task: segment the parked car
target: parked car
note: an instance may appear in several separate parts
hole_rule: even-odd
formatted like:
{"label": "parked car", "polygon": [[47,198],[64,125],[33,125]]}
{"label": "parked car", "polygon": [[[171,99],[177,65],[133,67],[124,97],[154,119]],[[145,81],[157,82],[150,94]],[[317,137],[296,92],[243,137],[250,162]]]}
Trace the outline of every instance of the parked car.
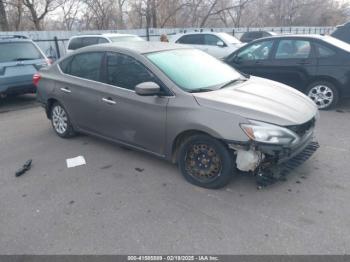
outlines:
{"label": "parked car", "polygon": [[107,33],[105,34],[85,35],[81,35],[73,36],[69,39],[67,47],[67,53],[71,52],[80,48],[92,45],[99,44],[117,42],[125,42],[144,41],[142,38],[136,35],[128,34]]}
{"label": "parked car", "polygon": [[[43,69],[36,75],[38,90],[37,98],[43,105],[57,135],[66,139],[77,132],[90,134],[149,153],[177,164],[185,178],[193,184],[209,188],[219,188],[225,186],[239,170],[252,172],[264,178],[270,176],[272,168],[297,155],[299,160],[304,160],[318,148],[312,141],[314,125],[318,112],[314,103],[303,94],[283,84],[256,77],[247,78],[223,62],[199,50],[183,46],[166,43],[133,42],[128,44],[118,43],[86,47],[62,59],[49,68]],[[275,177],[279,174],[276,168]]]}
{"label": "parked car", "polygon": [[342,25],[338,25],[335,30],[336,31],[332,32],[331,36],[338,39],[343,41],[347,43],[350,43],[350,22],[349,22]]}
{"label": "parked car", "polygon": [[0,98],[9,95],[17,95],[29,93],[34,93],[36,89],[32,82],[33,74],[37,72],[41,68],[46,66],[51,63],[37,45],[31,40],[24,36],[16,35],[12,36],[0,36]]}
{"label": "parked car", "polygon": [[241,42],[246,43],[250,42],[254,40],[259,39],[265,37],[274,36],[278,35],[274,32],[268,31],[250,31],[243,33],[243,34],[240,39]]}
{"label": "parked car", "polygon": [[193,32],[195,33],[190,33],[178,35],[174,36],[171,40],[176,43],[183,44],[188,44],[194,47],[206,52],[215,57],[221,59],[227,56],[237,49],[243,45],[239,40],[232,36],[226,33],[202,32]]}
{"label": "parked car", "polygon": [[293,87],[306,94],[315,102],[319,109],[329,109],[336,106],[340,98],[346,97],[350,97],[350,45],[344,42],[329,36],[309,35],[290,35],[286,36],[271,37],[254,41],[231,54],[225,61],[238,70],[245,73],[278,81]]}

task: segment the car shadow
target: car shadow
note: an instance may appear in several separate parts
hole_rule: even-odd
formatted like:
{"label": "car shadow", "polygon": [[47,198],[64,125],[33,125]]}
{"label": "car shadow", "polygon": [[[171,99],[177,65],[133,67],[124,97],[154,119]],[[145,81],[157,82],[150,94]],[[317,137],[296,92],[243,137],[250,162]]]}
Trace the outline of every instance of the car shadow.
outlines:
{"label": "car shadow", "polygon": [[340,101],[338,106],[336,107],[335,111],[340,112],[350,112],[350,99],[344,99]]}
{"label": "car shadow", "polygon": [[26,94],[28,95],[11,96],[0,98],[0,113],[3,113],[13,111],[30,108],[38,106],[38,104],[36,100],[36,95],[34,94]]}

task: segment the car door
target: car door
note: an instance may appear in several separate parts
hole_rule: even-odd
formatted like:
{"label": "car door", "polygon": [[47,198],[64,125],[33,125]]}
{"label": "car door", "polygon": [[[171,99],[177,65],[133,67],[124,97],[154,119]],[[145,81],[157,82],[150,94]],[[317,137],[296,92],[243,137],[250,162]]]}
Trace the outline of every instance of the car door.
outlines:
{"label": "car door", "polygon": [[101,68],[104,55],[104,52],[87,52],[71,56],[60,62],[59,67],[63,74],[56,82],[56,94],[59,100],[67,110],[73,123],[80,129],[89,132],[97,133],[99,125],[101,120],[99,116],[101,109],[99,106],[99,98],[101,90],[101,85],[100,81],[101,77]]}
{"label": "car door", "polygon": [[153,74],[141,63],[134,58],[128,55],[119,53],[109,52],[106,55],[104,71],[104,88],[109,91],[101,95],[98,100],[101,106],[101,112],[100,131],[103,136],[127,143],[157,154],[162,155],[164,151],[164,147],[166,120],[166,109],[169,99],[166,95],[162,96],[141,96],[136,94],[134,90],[135,86],[143,82],[157,82],[163,88],[165,88]]}
{"label": "car door", "polygon": [[227,59],[227,62],[236,69],[244,73],[252,75],[261,77],[270,78],[271,76],[270,68],[271,66],[271,57],[272,51],[274,47],[274,40],[270,39],[249,44],[240,49]]}
{"label": "car door", "polygon": [[273,64],[271,69],[273,74],[271,79],[291,86],[299,90],[303,91],[308,83],[311,75],[315,75],[317,68],[317,60],[314,55],[313,47],[310,40],[306,39],[295,39],[282,39],[278,41],[276,51],[274,55]]}

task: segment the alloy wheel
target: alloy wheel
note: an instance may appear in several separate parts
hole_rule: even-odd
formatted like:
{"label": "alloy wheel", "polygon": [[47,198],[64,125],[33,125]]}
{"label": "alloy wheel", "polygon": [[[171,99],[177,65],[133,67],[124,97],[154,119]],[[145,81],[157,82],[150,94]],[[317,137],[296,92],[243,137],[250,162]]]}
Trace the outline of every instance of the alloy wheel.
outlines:
{"label": "alloy wheel", "polygon": [[52,113],[52,120],[53,126],[56,132],[60,134],[64,134],[67,130],[68,126],[68,119],[67,115],[65,111],[60,105],[57,105],[53,108]]}
{"label": "alloy wheel", "polygon": [[332,103],[334,99],[334,94],[333,90],[329,87],[325,85],[317,85],[313,87],[312,87],[309,92],[308,95],[315,103],[319,109],[322,109],[330,106]]}

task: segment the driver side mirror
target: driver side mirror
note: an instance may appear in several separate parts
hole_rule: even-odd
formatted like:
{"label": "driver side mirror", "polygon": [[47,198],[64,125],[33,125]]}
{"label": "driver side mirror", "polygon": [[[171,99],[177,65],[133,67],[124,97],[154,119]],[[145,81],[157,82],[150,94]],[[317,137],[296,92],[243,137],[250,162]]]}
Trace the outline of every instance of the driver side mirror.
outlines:
{"label": "driver side mirror", "polygon": [[218,47],[224,47],[225,45],[226,44],[222,41],[218,41],[217,44]]}
{"label": "driver side mirror", "polygon": [[141,96],[154,96],[159,94],[160,92],[160,87],[157,83],[153,82],[144,82],[135,86],[135,90],[136,94],[140,95]]}

